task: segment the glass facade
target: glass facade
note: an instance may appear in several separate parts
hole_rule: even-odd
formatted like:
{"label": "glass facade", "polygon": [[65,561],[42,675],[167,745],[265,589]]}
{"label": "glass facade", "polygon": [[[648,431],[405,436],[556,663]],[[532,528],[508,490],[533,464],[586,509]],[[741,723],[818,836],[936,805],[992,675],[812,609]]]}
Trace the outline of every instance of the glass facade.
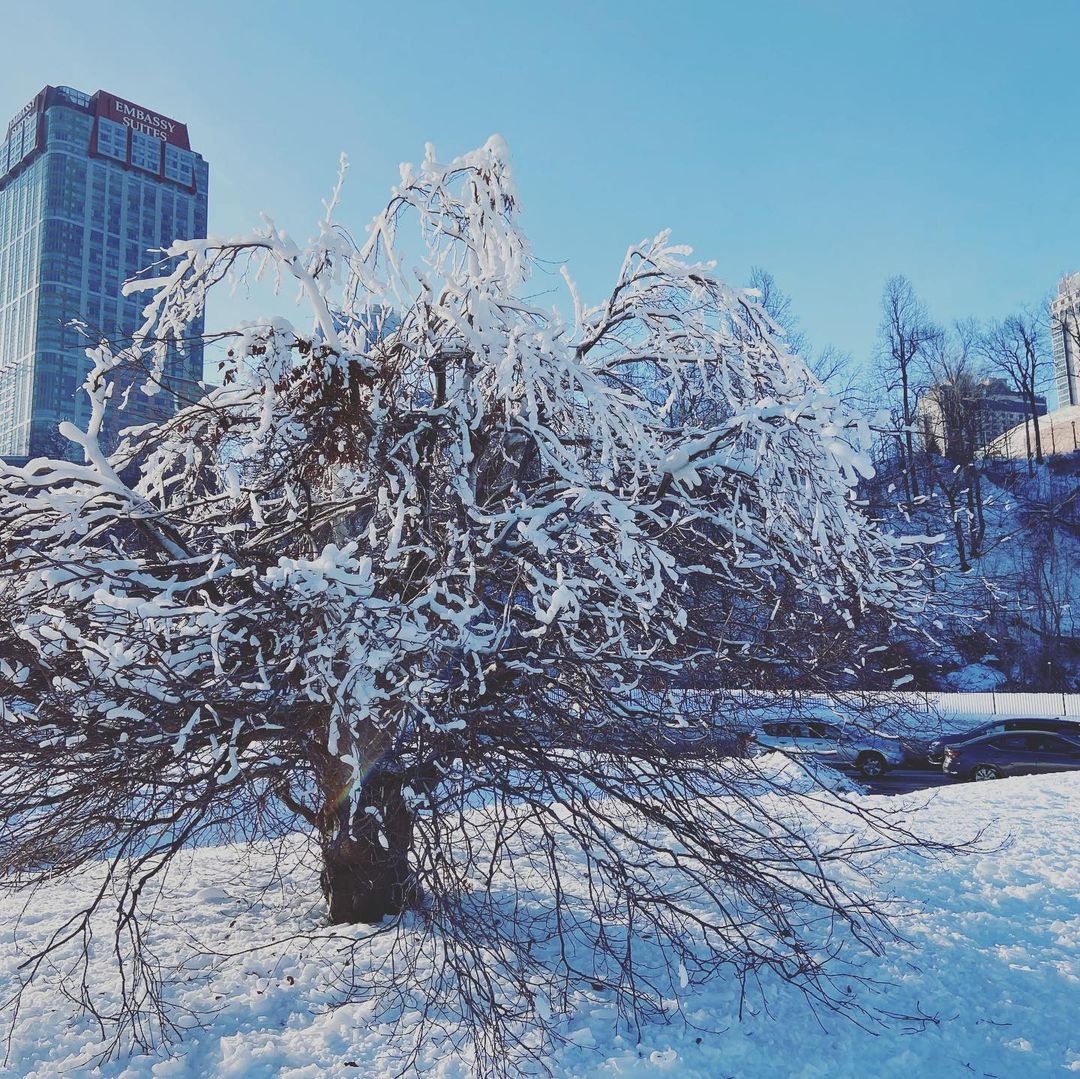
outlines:
{"label": "glass facade", "polygon": [[1050,310],[1051,315],[1050,324],[1058,408],[1080,405],[1080,273],[1074,273],[1063,277],[1059,282],[1057,295],[1052,299]]}
{"label": "glass facade", "polygon": [[[89,367],[85,348],[104,336],[119,350],[130,343],[141,322],[146,296],[123,297],[120,286],[162,257],[156,252],[174,240],[206,235],[208,169],[205,161],[187,148],[184,126],[100,92],[92,97],[70,89],[48,87],[14,119],[0,148],[0,455],[8,459],[68,453],[68,444],[56,431],[61,420],[85,421],[89,409],[79,388]],[[202,376],[202,345],[197,340],[183,353],[175,354],[166,373],[166,391],[149,397],[132,387],[110,433],[175,409],[178,401],[195,395]],[[121,396],[139,372],[132,370],[119,379]],[[90,340],[69,324],[78,319],[89,331]]]}

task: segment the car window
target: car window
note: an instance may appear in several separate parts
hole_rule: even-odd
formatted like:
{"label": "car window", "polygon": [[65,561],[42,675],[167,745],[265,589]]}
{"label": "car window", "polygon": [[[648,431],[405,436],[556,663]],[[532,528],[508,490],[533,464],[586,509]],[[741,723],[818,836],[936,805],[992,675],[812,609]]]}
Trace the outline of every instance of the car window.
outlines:
{"label": "car window", "polygon": [[1065,739],[1049,734],[1034,734],[1029,736],[1030,741],[1029,748],[1034,752],[1043,752],[1059,754],[1067,754],[1076,747]]}
{"label": "car window", "polygon": [[839,734],[838,729],[827,723],[815,723],[809,725],[809,736],[815,738],[832,740],[837,738]]}
{"label": "car window", "polygon": [[1001,734],[991,740],[990,745],[999,750],[1016,751],[1026,751],[1028,748],[1030,735],[1019,733],[1012,733],[1010,734]]}
{"label": "car window", "polygon": [[805,730],[800,724],[791,724],[789,728],[789,736],[796,738],[805,737]]}
{"label": "car window", "polygon": [[1006,720],[1003,725],[1006,730],[1013,731],[1019,730],[1030,731],[1055,732],[1065,731],[1070,732],[1080,730],[1075,721],[1066,718],[1056,717],[1030,717]]}

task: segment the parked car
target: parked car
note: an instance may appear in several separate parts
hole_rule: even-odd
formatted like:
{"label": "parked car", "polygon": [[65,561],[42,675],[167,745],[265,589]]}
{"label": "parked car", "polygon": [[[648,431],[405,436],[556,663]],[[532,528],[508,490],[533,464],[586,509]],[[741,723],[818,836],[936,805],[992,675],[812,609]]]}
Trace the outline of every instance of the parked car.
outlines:
{"label": "parked car", "polygon": [[1080,729],[1075,736],[1067,736],[1061,733],[1020,731],[998,731],[961,744],[944,747],[943,771],[953,778],[980,781],[1027,774],[1041,774],[1080,769]]}
{"label": "parked car", "polygon": [[765,722],[753,735],[752,743],[757,753],[773,750],[795,755],[804,754],[833,765],[853,765],[865,776],[871,778],[882,775],[888,768],[904,765],[905,755],[899,740],[888,736],[824,721]]}
{"label": "parked car", "polygon": [[983,723],[967,731],[942,737],[931,742],[927,752],[927,757],[932,764],[938,765],[943,763],[945,747],[959,746],[993,734],[1009,732],[1056,733],[1080,737],[1080,718],[1053,717],[1049,718],[999,717]]}

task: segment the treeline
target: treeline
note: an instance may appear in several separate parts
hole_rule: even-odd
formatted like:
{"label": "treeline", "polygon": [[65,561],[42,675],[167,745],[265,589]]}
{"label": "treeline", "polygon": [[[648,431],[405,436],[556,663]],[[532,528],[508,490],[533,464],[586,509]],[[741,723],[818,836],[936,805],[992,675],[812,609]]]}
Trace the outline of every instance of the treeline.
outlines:
{"label": "treeline", "polygon": [[[857,681],[882,685],[886,674],[912,679],[905,688],[945,688],[958,671],[977,664],[1017,689],[1062,690],[1080,685],[1080,658],[1070,612],[1080,601],[1075,565],[1080,531],[1080,453],[1053,456],[1055,447],[1045,443],[1038,417],[1046,408],[1038,389],[1050,379],[1054,336],[1080,352],[1079,298],[1032,304],[985,323],[969,318],[946,324],[937,322],[906,276],[894,276],[884,284],[877,346],[862,371],[851,356],[829,347],[815,351],[799,325],[790,300],[767,271],[756,269],[751,280],[768,312],[783,329],[790,348],[801,353],[828,389],[858,403],[875,416],[874,477],[859,488],[868,511],[901,532],[942,535],[927,566],[927,589],[934,594],[923,639],[882,629],[887,666],[857,672]],[[1008,409],[1015,409],[1015,426],[1023,425],[1023,438],[1006,439]]]}

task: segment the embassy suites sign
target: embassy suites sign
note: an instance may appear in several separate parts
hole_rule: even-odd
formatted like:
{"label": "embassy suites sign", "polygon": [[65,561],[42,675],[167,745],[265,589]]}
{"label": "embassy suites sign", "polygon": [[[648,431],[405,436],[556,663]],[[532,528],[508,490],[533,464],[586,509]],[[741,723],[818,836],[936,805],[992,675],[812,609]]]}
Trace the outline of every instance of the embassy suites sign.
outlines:
{"label": "embassy suites sign", "polygon": [[[7,126],[5,138],[10,138],[15,128],[31,114],[40,114],[53,105],[72,107],[91,112],[98,118],[103,117],[186,150],[190,150],[187,128],[185,124],[104,91],[97,91],[92,97],[61,87],[46,86],[14,116]],[[72,99],[76,93],[79,100]]]}
{"label": "embassy suites sign", "polygon": [[6,130],[5,139],[10,138],[17,126],[31,114],[40,114],[44,105],[48,88],[45,88],[32,98],[12,119],[9,123]]}
{"label": "embassy suites sign", "polygon": [[42,96],[39,94],[18,112],[8,125],[5,138],[9,138],[17,125],[29,115],[39,110],[39,98]]}
{"label": "embassy suites sign", "polygon": [[96,116],[106,118],[184,149],[190,149],[186,125],[182,124],[163,115],[100,90],[95,96]]}

